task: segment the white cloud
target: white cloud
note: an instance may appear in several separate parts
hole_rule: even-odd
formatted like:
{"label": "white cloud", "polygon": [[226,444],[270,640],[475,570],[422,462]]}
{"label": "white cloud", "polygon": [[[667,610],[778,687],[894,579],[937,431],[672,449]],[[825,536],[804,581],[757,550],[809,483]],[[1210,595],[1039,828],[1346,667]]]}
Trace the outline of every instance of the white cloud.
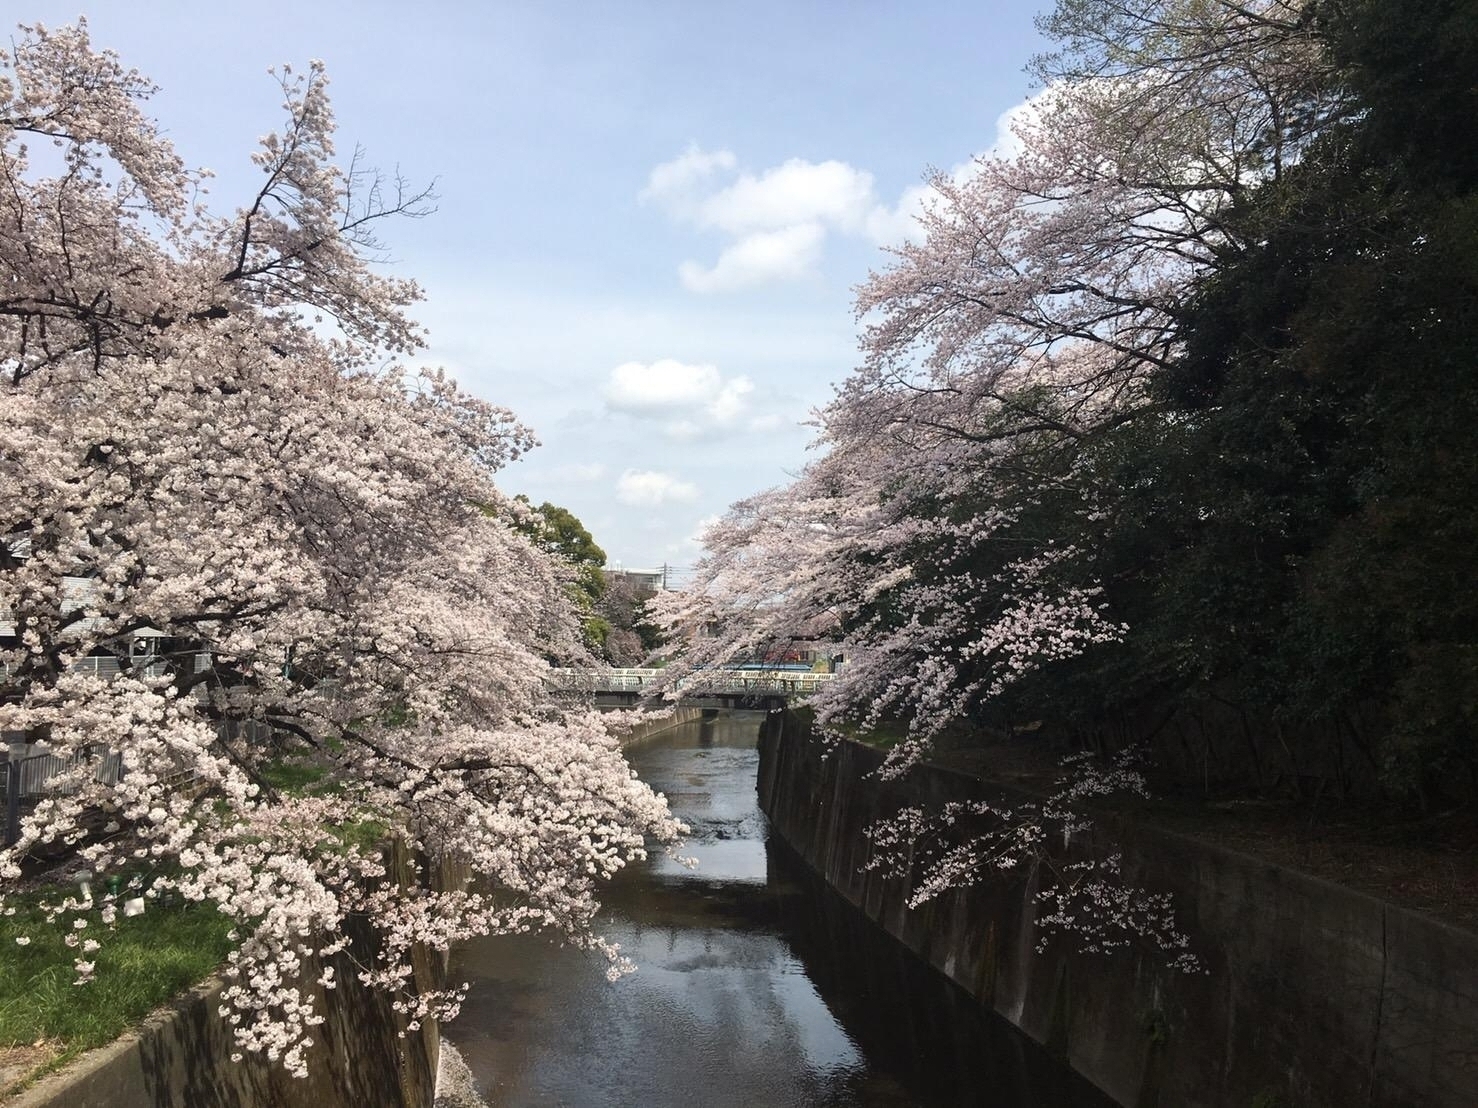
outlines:
{"label": "white cloud", "polygon": [[658,506],[666,503],[691,501],[697,499],[699,491],[696,485],[659,471],[639,471],[627,469],[618,479],[616,487],[616,497],[622,503],[634,506]]}
{"label": "white cloud", "polygon": [[[923,231],[917,217],[941,195],[929,182],[906,186],[891,205],[878,196],[872,174],[840,160],[813,162],[796,157],[759,172],[739,171],[737,157],[727,149],[708,153],[693,145],[684,154],[653,169],[641,199],[658,201],[673,219],[726,234],[730,238],[711,267],[691,260],[681,263],[678,276],[688,290],[701,293],[731,292],[769,283],[804,279],[816,273],[828,234],[861,236],[880,246],[922,241]],[[952,168],[946,176],[962,184],[976,173],[982,158],[1015,158],[1024,147],[1018,129],[1030,126],[1057,90],[1050,88],[1005,110],[997,119],[992,146]],[[722,179],[737,173],[726,185]]]}
{"label": "white cloud", "polygon": [[648,364],[635,362],[623,363],[612,370],[604,392],[607,408],[641,418],[661,418],[666,420],[665,431],[671,437],[690,440],[716,429],[738,426],[749,411],[749,397],[754,391],[754,383],[746,376],[724,377],[714,365],[688,365],[671,358]]}
{"label": "white cloud", "polygon": [[803,280],[817,273],[828,234],[841,234],[864,238],[880,245],[919,238],[914,215],[933,191],[926,185],[909,186],[894,205],[885,204],[876,193],[873,174],[836,159],[814,162],[796,157],[758,172],[739,171],[736,156],[728,149],[709,153],[693,145],[682,155],[653,169],[640,199],[658,203],[673,220],[704,230],[720,232],[728,238],[711,266],[690,259],[679,265],[679,278],[686,289],[700,293],[731,292],[772,283]]}
{"label": "white cloud", "polygon": [[1041,115],[1043,111],[1064,92],[1066,86],[1059,83],[1054,83],[1006,110],[997,117],[994,143],[982,156],[1011,159],[1021,154],[1025,147],[1018,131],[1022,128],[1030,127]]}
{"label": "white cloud", "polygon": [[746,398],[754,389],[753,383],[746,377],[741,376],[727,380],[706,407],[707,412],[717,423],[726,424],[732,422],[746,411],[747,403]]}
{"label": "white cloud", "polygon": [[718,523],[722,517],[718,514],[711,514],[702,518],[695,523],[691,532],[679,543],[669,548],[669,552],[676,553],[689,553],[704,549],[706,535],[709,529]]}
{"label": "white cloud", "polygon": [[788,426],[797,425],[796,421],[788,420],[779,413],[770,413],[752,418],[747,425],[749,431],[756,432],[771,432]]}
{"label": "white cloud", "polygon": [[825,231],[821,224],[805,223],[796,226],[770,231],[760,231],[747,235],[722,251],[716,263],[707,268],[693,261],[685,261],[679,268],[679,276],[685,288],[700,293],[734,291],[778,280],[796,280],[813,274],[820,260]]}
{"label": "white cloud", "polygon": [[704,151],[695,144],[690,144],[684,153],[653,168],[649,175],[647,184],[640,195],[640,200],[671,203],[691,194],[695,188],[719,171],[733,169],[738,161],[730,150]]}
{"label": "white cloud", "polygon": [[[906,187],[893,207],[879,204],[868,211],[864,223],[866,234],[880,245],[923,241],[923,230],[917,218],[927,207],[940,199],[940,193],[929,182]],[[1014,159],[1025,148],[1017,129],[1030,126],[1039,115],[1047,99],[1057,94],[1057,87],[1050,87],[1002,112],[996,120],[994,141],[990,147],[953,167],[945,176],[957,184],[964,184],[977,173],[983,159]]]}
{"label": "white cloud", "polygon": [[688,259],[678,267],[683,287],[698,293],[730,292],[775,282],[800,280],[816,274],[828,232],[867,235],[873,212],[884,209],[877,200],[871,174],[836,159],[816,163],[796,157],[759,172],[742,172],[725,184],[722,180],[738,172],[737,157],[729,150],[709,152],[692,145],[685,153],[652,169],[640,199],[657,203],[676,221],[726,235],[729,239],[712,265]]}
{"label": "white cloud", "polygon": [[893,206],[878,205],[868,213],[865,224],[866,235],[875,243],[882,245],[892,245],[907,242],[917,243],[923,241],[923,232],[917,218],[926,204],[939,195],[936,190],[929,184],[911,185],[903,191],[897,204]]}
{"label": "white cloud", "polygon": [[556,467],[547,474],[548,480],[561,482],[580,483],[598,480],[605,475],[605,467],[599,463],[574,463]]}
{"label": "white cloud", "polygon": [[631,412],[663,412],[690,408],[711,402],[725,387],[717,367],[710,364],[690,365],[671,359],[662,359],[650,364],[631,362],[621,364],[612,370],[605,392],[606,402],[612,409]]}
{"label": "white cloud", "polygon": [[872,175],[837,160],[814,163],[796,157],[757,175],[745,173],[728,186],[704,199],[695,216],[701,226],[721,229],[737,236],[755,231],[784,229],[803,224],[824,225],[847,231],[860,230],[870,209],[876,204]]}

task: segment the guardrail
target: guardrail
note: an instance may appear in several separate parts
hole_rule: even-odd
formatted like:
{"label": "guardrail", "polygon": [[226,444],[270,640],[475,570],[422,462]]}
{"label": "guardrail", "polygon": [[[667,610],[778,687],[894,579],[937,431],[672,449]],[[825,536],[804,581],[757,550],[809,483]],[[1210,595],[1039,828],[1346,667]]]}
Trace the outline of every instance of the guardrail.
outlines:
{"label": "guardrail", "polygon": [[[74,660],[69,667],[70,672],[83,673],[105,678],[113,678],[119,676],[122,671],[122,659],[113,655],[103,654],[86,656]],[[132,663],[132,672],[136,675],[152,677],[164,675],[168,670],[163,660],[140,661],[135,659]],[[11,671],[8,665],[0,663],[0,678],[8,677]],[[194,663],[194,672],[200,672],[203,664],[197,659]]]}
{"label": "guardrail", "polygon": [[660,686],[676,691],[680,696],[721,695],[769,695],[796,696],[817,692],[834,674],[791,670],[750,670],[728,669],[704,671],[665,683],[666,671],[659,669],[620,669],[596,670],[555,669],[551,684],[562,691],[595,693],[652,692]]}

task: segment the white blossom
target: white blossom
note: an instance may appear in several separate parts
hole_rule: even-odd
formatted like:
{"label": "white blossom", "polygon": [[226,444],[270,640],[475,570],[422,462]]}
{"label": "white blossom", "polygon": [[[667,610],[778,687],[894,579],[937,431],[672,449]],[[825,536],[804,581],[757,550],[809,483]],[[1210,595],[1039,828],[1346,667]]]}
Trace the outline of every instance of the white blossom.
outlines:
{"label": "white blossom", "polygon": [[[97,903],[63,897],[45,911],[76,939],[91,918],[109,927],[169,900],[204,903],[231,918],[236,938],[221,1002],[239,1048],[301,1073],[317,1012],[304,960],[343,950],[346,919],[368,919],[382,941],[360,980],[391,995],[411,1021],[452,1016],[460,991],[417,992],[411,954],[484,934],[546,928],[621,965],[600,939],[595,914],[601,881],[681,831],[662,799],[633,777],[598,712],[548,691],[549,660],[584,661],[568,566],[533,546],[492,474],[535,442],[507,411],[466,394],[442,371],[407,365],[421,334],[407,313],[419,290],[371,269],[381,217],[422,210],[424,198],[334,159],[333,122],[322,65],[279,73],[286,116],[255,153],[262,188],[229,215],[195,203],[202,174],[189,172],[143,107],[152,87],[110,54],[93,51],[82,26],[25,29],[0,56],[0,257],[6,276],[0,332],[0,615],[17,633],[0,642],[0,729],[45,735],[49,751],[76,764],[53,779],[0,866],[7,887],[31,852],[73,845],[92,873]],[[71,172],[57,176],[32,167],[24,147],[39,133],[56,142]],[[433,867],[461,863],[479,878],[475,888],[431,888]],[[270,773],[292,761],[316,779],[304,789],[274,789]],[[384,843],[412,846],[408,875],[387,869]],[[122,762],[117,781],[91,759],[104,753]],[[116,677],[92,672],[97,657],[117,660]],[[77,983],[91,980],[97,963],[77,960]]]}

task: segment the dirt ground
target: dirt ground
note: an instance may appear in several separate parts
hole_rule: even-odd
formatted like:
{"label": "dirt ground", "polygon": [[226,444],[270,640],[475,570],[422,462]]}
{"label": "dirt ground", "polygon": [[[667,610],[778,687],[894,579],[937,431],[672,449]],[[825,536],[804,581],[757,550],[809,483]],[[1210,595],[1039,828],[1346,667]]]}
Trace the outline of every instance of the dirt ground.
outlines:
{"label": "dirt ground", "polygon": [[0,1099],[7,1098],[15,1083],[58,1056],[62,1051],[61,1043],[44,1040],[33,1044],[0,1048]]}

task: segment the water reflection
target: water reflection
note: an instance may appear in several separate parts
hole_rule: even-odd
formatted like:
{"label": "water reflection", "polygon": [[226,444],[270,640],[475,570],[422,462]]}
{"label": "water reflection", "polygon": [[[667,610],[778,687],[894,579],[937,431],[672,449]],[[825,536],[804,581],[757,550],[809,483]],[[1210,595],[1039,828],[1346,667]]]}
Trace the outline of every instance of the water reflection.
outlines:
{"label": "water reflection", "polygon": [[490,1105],[634,1106],[987,1105],[1003,1108],[1108,1104],[998,1021],[986,1021],[959,992],[915,963],[825,889],[781,847],[768,848],[755,794],[757,715],[687,725],[649,741],[630,755],[640,775],[664,793],[695,834],[686,852],[700,859],[694,870],[662,857],[622,875],[606,896],[607,935],[638,963],[640,971],[611,986],[598,959],[533,937],[502,938],[467,944],[453,969],[472,982],[464,1014],[449,1031]]}

